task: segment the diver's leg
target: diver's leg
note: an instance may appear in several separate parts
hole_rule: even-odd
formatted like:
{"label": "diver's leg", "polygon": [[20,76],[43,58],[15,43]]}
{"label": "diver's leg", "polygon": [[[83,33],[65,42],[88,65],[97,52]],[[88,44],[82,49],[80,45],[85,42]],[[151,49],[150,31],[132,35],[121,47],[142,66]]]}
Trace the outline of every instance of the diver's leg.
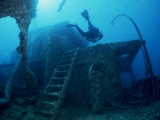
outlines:
{"label": "diver's leg", "polygon": [[84,31],[75,24],[69,24],[65,26],[68,27],[75,27],[82,36],[86,37],[86,35]]}
{"label": "diver's leg", "polygon": [[67,24],[66,27],[76,27],[76,25],[74,24]]}
{"label": "diver's leg", "polygon": [[88,27],[89,31],[93,31],[95,28],[90,21],[89,19],[88,22]]}
{"label": "diver's leg", "polygon": [[84,31],[82,29],[77,26],[75,26],[80,34],[85,37],[86,37],[86,35]]}

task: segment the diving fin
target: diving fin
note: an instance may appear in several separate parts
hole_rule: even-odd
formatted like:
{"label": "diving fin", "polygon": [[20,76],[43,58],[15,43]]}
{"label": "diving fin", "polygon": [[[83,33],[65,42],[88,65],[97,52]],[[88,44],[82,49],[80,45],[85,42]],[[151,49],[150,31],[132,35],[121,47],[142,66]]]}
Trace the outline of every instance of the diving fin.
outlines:
{"label": "diving fin", "polygon": [[89,15],[87,9],[86,9],[80,14],[87,20],[89,20]]}

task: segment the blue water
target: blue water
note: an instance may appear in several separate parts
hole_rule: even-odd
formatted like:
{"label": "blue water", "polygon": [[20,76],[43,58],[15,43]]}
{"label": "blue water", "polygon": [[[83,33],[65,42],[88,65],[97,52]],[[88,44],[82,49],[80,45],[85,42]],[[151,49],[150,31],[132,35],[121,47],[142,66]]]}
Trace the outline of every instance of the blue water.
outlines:
{"label": "blue water", "polygon": [[[33,30],[45,26],[50,25],[67,20],[71,23],[76,23],[86,32],[88,28],[87,23],[80,13],[85,9],[87,9],[89,13],[91,22],[97,27],[101,30],[104,35],[103,39],[98,42],[101,43],[108,43],[129,40],[140,39],[132,23],[128,19],[124,17],[120,17],[114,22],[114,26],[111,25],[111,22],[116,15],[121,14],[126,14],[133,18],[140,30],[142,35],[143,39],[146,40],[146,44],[151,60],[155,76],[156,75],[160,75],[160,47],[159,49],[160,43],[160,8],[160,1],[158,0],[99,0],[66,0],[66,4],[65,4],[60,12],[61,13],[57,12],[61,0],[39,0],[37,8],[37,17],[32,20],[29,30]],[[0,63],[8,63],[10,60],[10,55],[12,51],[15,51],[15,48],[19,45],[19,41],[18,37],[19,31],[17,24],[13,18],[8,17],[0,19]],[[144,64],[141,51],[140,51],[134,61],[132,65],[135,75],[136,79],[145,78]],[[90,43],[91,46],[96,44]]]}

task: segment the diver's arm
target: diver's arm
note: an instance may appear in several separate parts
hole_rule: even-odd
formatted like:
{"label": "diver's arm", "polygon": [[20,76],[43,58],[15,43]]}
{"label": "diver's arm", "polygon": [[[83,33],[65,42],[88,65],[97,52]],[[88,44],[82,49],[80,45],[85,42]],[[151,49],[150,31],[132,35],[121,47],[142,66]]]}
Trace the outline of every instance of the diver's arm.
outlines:
{"label": "diver's arm", "polygon": [[99,36],[100,37],[96,40],[98,41],[103,38],[103,35]]}
{"label": "diver's arm", "polygon": [[103,35],[99,37],[97,41],[101,39],[102,39]]}

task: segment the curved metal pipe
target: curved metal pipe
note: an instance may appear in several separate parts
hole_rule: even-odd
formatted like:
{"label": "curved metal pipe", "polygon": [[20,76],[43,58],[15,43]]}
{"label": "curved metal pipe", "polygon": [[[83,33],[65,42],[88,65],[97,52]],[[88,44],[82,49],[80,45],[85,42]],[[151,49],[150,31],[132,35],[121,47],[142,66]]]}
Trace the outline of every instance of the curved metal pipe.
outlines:
{"label": "curved metal pipe", "polygon": [[0,107],[4,106],[5,105],[9,102],[11,97],[12,87],[16,73],[18,69],[20,66],[22,59],[22,57],[20,57],[17,61],[15,65],[9,78],[6,86],[4,92],[5,93],[5,97],[0,99]]}
{"label": "curved metal pipe", "polygon": [[136,24],[133,19],[129,16],[125,14],[120,14],[116,16],[111,23],[113,25],[114,22],[118,17],[123,16],[128,17],[126,18],[130,19],[134,26],[138,34],[140,39],[142,42],[142,46],[144,50],[145,58],[148,65],[148,66],[145,67],[149,67],[149,71],[151,76],[152,82],[152,86],[154,84],[153,79],[153,75],[154,77],[151,63],[147,49],[145,45],[145,41],[144,41],[140,32],[137,25]]}
{"label": "curved metal pipe", "polygon": [[137,32],[139,36],[140,40],[143,40],[142,36],[138,28],[138,27],[134,21],[131,17],[125,14],[120,14],[116,16],[111,23],[113,25],[114,22],[118,17],[123,16],[124,16],[130,19],[136,29]]}

